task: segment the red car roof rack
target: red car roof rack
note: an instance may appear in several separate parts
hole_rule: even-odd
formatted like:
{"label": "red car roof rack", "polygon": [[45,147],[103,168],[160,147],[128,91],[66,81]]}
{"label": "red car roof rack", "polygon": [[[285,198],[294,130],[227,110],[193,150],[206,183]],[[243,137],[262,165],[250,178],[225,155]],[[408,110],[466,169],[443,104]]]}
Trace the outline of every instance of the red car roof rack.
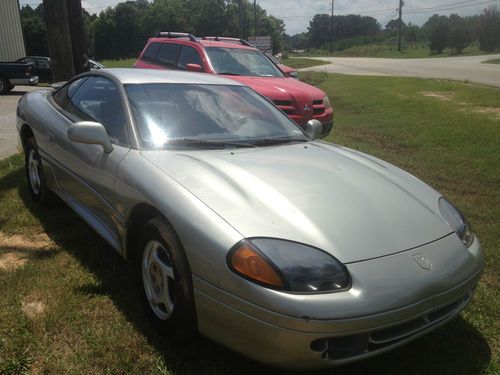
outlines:
{"label": "red car roof rack", "polygon": [[191,33],[172,32],[168,31],[170,32],[161,32],[157,33],[155,37],[158,38],[158,37],[167,38],[188,38],[190,41],[195,42],[199,42],[194,35],[190,34]]}
{"label": "red car roof rack", "polygon": [[223,41],[236,42],[246,46],[253,47],[255,47],[247,41],[243,39],[239,38],[226,37],[210,36],[206,36],[201,39],[206,40]]}

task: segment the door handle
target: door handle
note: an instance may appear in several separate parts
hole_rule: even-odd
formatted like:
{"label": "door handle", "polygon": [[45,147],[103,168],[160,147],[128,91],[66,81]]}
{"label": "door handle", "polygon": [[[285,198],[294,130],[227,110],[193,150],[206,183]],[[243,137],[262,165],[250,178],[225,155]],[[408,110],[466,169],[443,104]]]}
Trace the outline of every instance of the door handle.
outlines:
{"label": "door handle", "polygon": [[53,144],[55,144],[55,139],[53,135],[48,135],[47,138],[48,143]]}

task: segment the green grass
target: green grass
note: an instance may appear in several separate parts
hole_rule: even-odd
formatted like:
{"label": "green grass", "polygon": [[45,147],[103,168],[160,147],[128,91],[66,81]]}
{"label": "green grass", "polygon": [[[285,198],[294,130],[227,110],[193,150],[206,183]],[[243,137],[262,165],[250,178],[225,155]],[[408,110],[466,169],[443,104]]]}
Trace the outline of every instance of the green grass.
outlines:
{"label": "green grass", "polygon": [[132,68],[136,60],[135,58],[130,58],[132,59],[111,60],[105,60],[99,61],[108,68]]}
{"label": "green grass", "polygon": [[[20,374],[25,372],[55,374],[92,374],[96,373],[167,374],[195,375],[202,374],[287,374],[254,363],[203,338],[198,338],[188,343],[173,343],[157,335],[148,324],[138,302],[138,292],[129,267],[107,244],[62,203],[44,210],[29,200],[23,168],[23,158],[17,155],[0,162],[0,258],[8,251],[25,259],[25,264],[14,270],[0,270],[0,374]],[[356,364],[315,374],[496,374],[500,373],[500,323],[498,317],[500,306],[499,274],[500,264],[500,120],[495,113],[479,113],[480,108],[499,106],[500,90],[446,81],[384,77],[363,77],[306,73],[301,78],[317,84],[327,92],[336,109],[336,126],[328,140],[373,154],[406,169],[444,193],[465,212],[482,242],[488,263],[474,300],[461,316],[439,329],[396,351]],[[44,311],[30,316],[22,310],[27,302],[43,303]],[[38,240],[46,232],[50,242]]]}
{"label": "green grass", "polygon": [[298,58],[292,57],[290,58],[282,59],[282,64],[297,69],[316,66],[328,64],[330,63],[324,61],[306,58]]}
{"label": "green grass", "polygon": [[485,61],[482,63],[495,64],[500,64],[500,59],[493,59]]}
{"label": "green grass", "polygon": [[432,54],[428,46],[423,43],[417,43],[414,45],[405,45],[401,53],[397,49],[397,45],[393,44],[382,44],[374,43],[374,44],[355,46],[342,51],[336,51],[332,56],[328,50],[321,50],[315,49],[308,51],[304,54],[293,54],[292,57],[299,56],[309,56],[313,57],[318,56],[349,57],[366,57],[389,58],[429,58],[446,57],[463,56],[486,55],[487,53],[479,49],[477,45],[474,44],[468,47],[461,53],[457,55],[450,49],[446,49],[440,54]]}

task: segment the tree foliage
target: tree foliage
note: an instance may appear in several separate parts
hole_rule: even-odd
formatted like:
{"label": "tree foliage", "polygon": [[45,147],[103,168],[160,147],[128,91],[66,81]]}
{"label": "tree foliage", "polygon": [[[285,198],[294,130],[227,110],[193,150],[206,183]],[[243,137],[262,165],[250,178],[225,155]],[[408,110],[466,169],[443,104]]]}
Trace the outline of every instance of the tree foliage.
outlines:
{"label": "tree foliage", "polygon": [[[113,59],[135,57],[139,54],[148,39],[160,31],[171,31],[188,32],[198,36],[230,36],[239,37],[240,23],[239,0],[129,0],[103,10],[97,15],[91,15],[84,10],[83,14],[88,48],[88,55],[101,59]],[[267,14],[268,13],[257,5],[257,16],[258,26],[256,31],[254,25],[254,11],[253,4],[248,0],[242,0],[242,21],[244,38],[253,35],[271,35],[273,39],[273,48],[276,53],[282,48],[282,41],[285,29],[283,21]],[[21,10],[21,16],[28,54],[48,55],[48,50],[45,23],[42,4],[35,9],[25,5]]]}
{"label": "tree foliage", "polygon": [[500,12],[497,7],[491,6],[484,10],[482,14],[479,18],[478,25],[478,38],[481,49],[488,52],[491,52],[495,50],[500,49]]}
{"label": "tree foliage", "polygon": [[449,23],[448,41],[447,46],[453,50],[455,54],[461,53],[467,46],[473,42],[474,38],[474,34],[472,25],[467,18],[461,17],[455,14],[451,14],[448,21]]}
{"label": "tree foliage", "polygon": [[425,24],[424,27],[427,33],[430,45],[431,52],[437,54],[441,54],[447,46],[448,42],[450,27],[449,21],[448,17],[436,15],[431,16]]}
{"label": "tree foliage", "polygon": [[377,34],[381,31],[380,26],[375,18],[371,17],[364,17],[357,15],[349,15],[333,16],[333,29],[331,26],[332,17],[326,14],[316,14],[310,23],[308,34],[310,45],[315,48],[319,48],[328,42],[329,42],[331,37],[335,40],[339,40],[352,38],[360,36],[368,36]]}

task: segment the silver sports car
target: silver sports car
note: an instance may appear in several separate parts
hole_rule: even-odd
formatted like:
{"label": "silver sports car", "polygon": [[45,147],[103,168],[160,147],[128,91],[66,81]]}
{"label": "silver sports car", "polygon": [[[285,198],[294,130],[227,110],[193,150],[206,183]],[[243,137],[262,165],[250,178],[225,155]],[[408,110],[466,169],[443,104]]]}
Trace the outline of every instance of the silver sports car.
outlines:
{"label": "silver sports car", "polygon": [[321,368],[363,359],[398,347],[434,329],[456,316],[470,301],[484,265],[480,244],[463,215],[443,196],[413,176],[377,158],[340,146],[316,140],[322,125],[312,120],[303,130],[267,100],[242,84],[215,76],[175,71],[111,69],[82,74],[56,90],[42,90],[26,94],[18,104],[18,129],[26,157],[26,175],[33,200],[48,204],[52,193],[59,196],[124,257],[134,262],[145,310],[153,325],[162,333],[175,337],[187,337],[198,332],[255,360],[279,367],[297,369]]}

